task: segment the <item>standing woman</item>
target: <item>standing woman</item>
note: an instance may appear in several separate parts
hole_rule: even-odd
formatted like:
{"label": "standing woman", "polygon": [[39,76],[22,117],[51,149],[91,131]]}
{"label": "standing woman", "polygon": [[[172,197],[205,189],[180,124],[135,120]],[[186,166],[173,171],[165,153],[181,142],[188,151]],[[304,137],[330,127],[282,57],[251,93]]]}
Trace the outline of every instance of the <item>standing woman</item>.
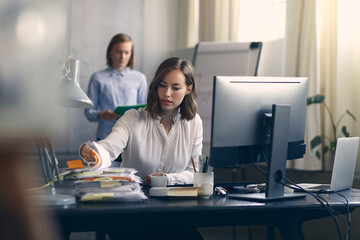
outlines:
{"label": "standing woman", "polygon": [[133,43],[131,37],[125,34],[121,33],[114,36],[109,43],[106,54],[108,68],[95,73],[91,77],[88,89],[87,94],[94,104],[93,107],[85,110],[85,115],[89,121],[99,122],[96,135],[97,140],[102,140],[110,133],[112,129],[120,115],[113,112],[114,108],[120,105],[133,105],[146,103],[147,95],[147,83],[145,75],[135,70],[134,69],[135,60]]}
{"label": "standing woman", "polygon": [[[203,131],[201,117],[197,114],[196,93],[196,87],[194,79],[194,71],[190,62],[176,57],[166,60],[160,65],[150,86],[146,108],[134,109],[128,111],[118,120],[109,136],[100,142],[90,144],[100,153],[102,167],[110,166],[112,160],[116,158],[121,154],[123,159],[121,166],[134,168],[138,170],[138,174],[146,183],[150,184],[150,175],[166,175],[168,179],[168,185],[179,184],[192,184],[194,169],[192,163],[192,158],[198,166],[197,160],[202,151]],[[83,144],[80,149],[80,156],[87,161],[91,162],[96,161],[88,144]]]}

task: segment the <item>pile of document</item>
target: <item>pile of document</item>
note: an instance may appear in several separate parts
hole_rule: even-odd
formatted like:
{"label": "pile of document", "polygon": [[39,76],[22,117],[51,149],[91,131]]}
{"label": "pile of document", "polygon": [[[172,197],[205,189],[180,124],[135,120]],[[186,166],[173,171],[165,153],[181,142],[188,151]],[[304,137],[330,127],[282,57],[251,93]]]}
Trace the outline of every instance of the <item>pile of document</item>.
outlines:
{"label": "pile of document", "polygon": [[132,168],[128,168],[118,167],[119,168],[95,169],[87,169],[87,168],[72,170],[62,174],[61,175],[64,180],[76,180],[73,184],[74,187],[73,194],[78,197],[81,202],[103,201],[126,202],[134,202],[141,201],[147,198],[143,192],[140,185],[141,181],[140,177],[136,175],[136,170]]}

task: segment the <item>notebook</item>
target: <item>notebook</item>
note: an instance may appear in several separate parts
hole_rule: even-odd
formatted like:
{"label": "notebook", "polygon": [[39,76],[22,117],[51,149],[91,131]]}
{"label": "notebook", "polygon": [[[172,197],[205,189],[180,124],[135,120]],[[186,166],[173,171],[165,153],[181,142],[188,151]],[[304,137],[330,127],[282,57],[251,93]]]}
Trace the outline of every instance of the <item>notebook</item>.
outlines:
{"label": "notebook", "polygon": [[121,106],[117,106],[114,110],[115,113],[122,115],[124,115],[124,114],[127,110],[134,109],[145,108],[146,106],[146,104],[136,104],[138,105],[133,105]]}
{"label": "notebook", "polygon": [[311,192],[332,193],[330,192],[340,191],[352,188],[353,182],[358,151],[359,141],[359,137],[350,137],[346,138],[338,138],[335,154],[331,182],[330,184],[298,184],[306,190]]}
{"label": "notebook", "polygon": [[197,197],[198,195],[198,193],[199,187],[152,187],[151,189],[150,187],[149,195],[153,197],[169,197],[176,198],[193,197]]}

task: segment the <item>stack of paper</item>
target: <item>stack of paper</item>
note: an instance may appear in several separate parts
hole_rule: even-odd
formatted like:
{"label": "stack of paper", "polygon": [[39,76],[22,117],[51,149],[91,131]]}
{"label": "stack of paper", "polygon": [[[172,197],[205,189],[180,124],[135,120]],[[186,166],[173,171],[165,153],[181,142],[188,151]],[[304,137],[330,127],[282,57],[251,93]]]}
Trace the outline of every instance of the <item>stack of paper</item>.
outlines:
{"label": "stack of paper", "polygon": [[96,169],[87,168],[72,170],[60,175],[65,179],[72,179],[77,180],[73,183],[74,187],[73,194],[79,198],[79,200],[83,202],[88,201],[121,201],[132,202],[141,201],[147,198],[140,187],[141,180],[139,176],[135,175],[137,171],[131,168],[119,168]]}

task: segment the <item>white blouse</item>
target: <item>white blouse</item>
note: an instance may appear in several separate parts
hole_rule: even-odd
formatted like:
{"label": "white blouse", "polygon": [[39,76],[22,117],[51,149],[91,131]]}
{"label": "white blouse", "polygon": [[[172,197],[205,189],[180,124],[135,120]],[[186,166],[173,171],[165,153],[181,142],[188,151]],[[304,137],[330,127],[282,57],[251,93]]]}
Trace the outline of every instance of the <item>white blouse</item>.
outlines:
{"label": "white blouse", "polygon": [[103,166],[109,166],[111,160],[115,159],[122,153],[122,161],[121,166],[134,168],[139,171],[137,174],[143,179],[152,172],[164,172],[168,177],[168,184],[189,184],[193,183],[193,175],[194,171],[191,159],[193,157],[197,169],[198,167],[198,159],[202,152],[203,129],[202,124],[202,120],[198,114],[190,121],[180,119],[180,113],[177,114],[173,120],[173,124],[168,134],[166,132],[164,127],[160,122],[160,116],[156,119],[151,118],[150,114],[142,108],[138,110],[129,110],[117,121],[111,132],[105,139],[100,141],[95,144],[99,151]]}

